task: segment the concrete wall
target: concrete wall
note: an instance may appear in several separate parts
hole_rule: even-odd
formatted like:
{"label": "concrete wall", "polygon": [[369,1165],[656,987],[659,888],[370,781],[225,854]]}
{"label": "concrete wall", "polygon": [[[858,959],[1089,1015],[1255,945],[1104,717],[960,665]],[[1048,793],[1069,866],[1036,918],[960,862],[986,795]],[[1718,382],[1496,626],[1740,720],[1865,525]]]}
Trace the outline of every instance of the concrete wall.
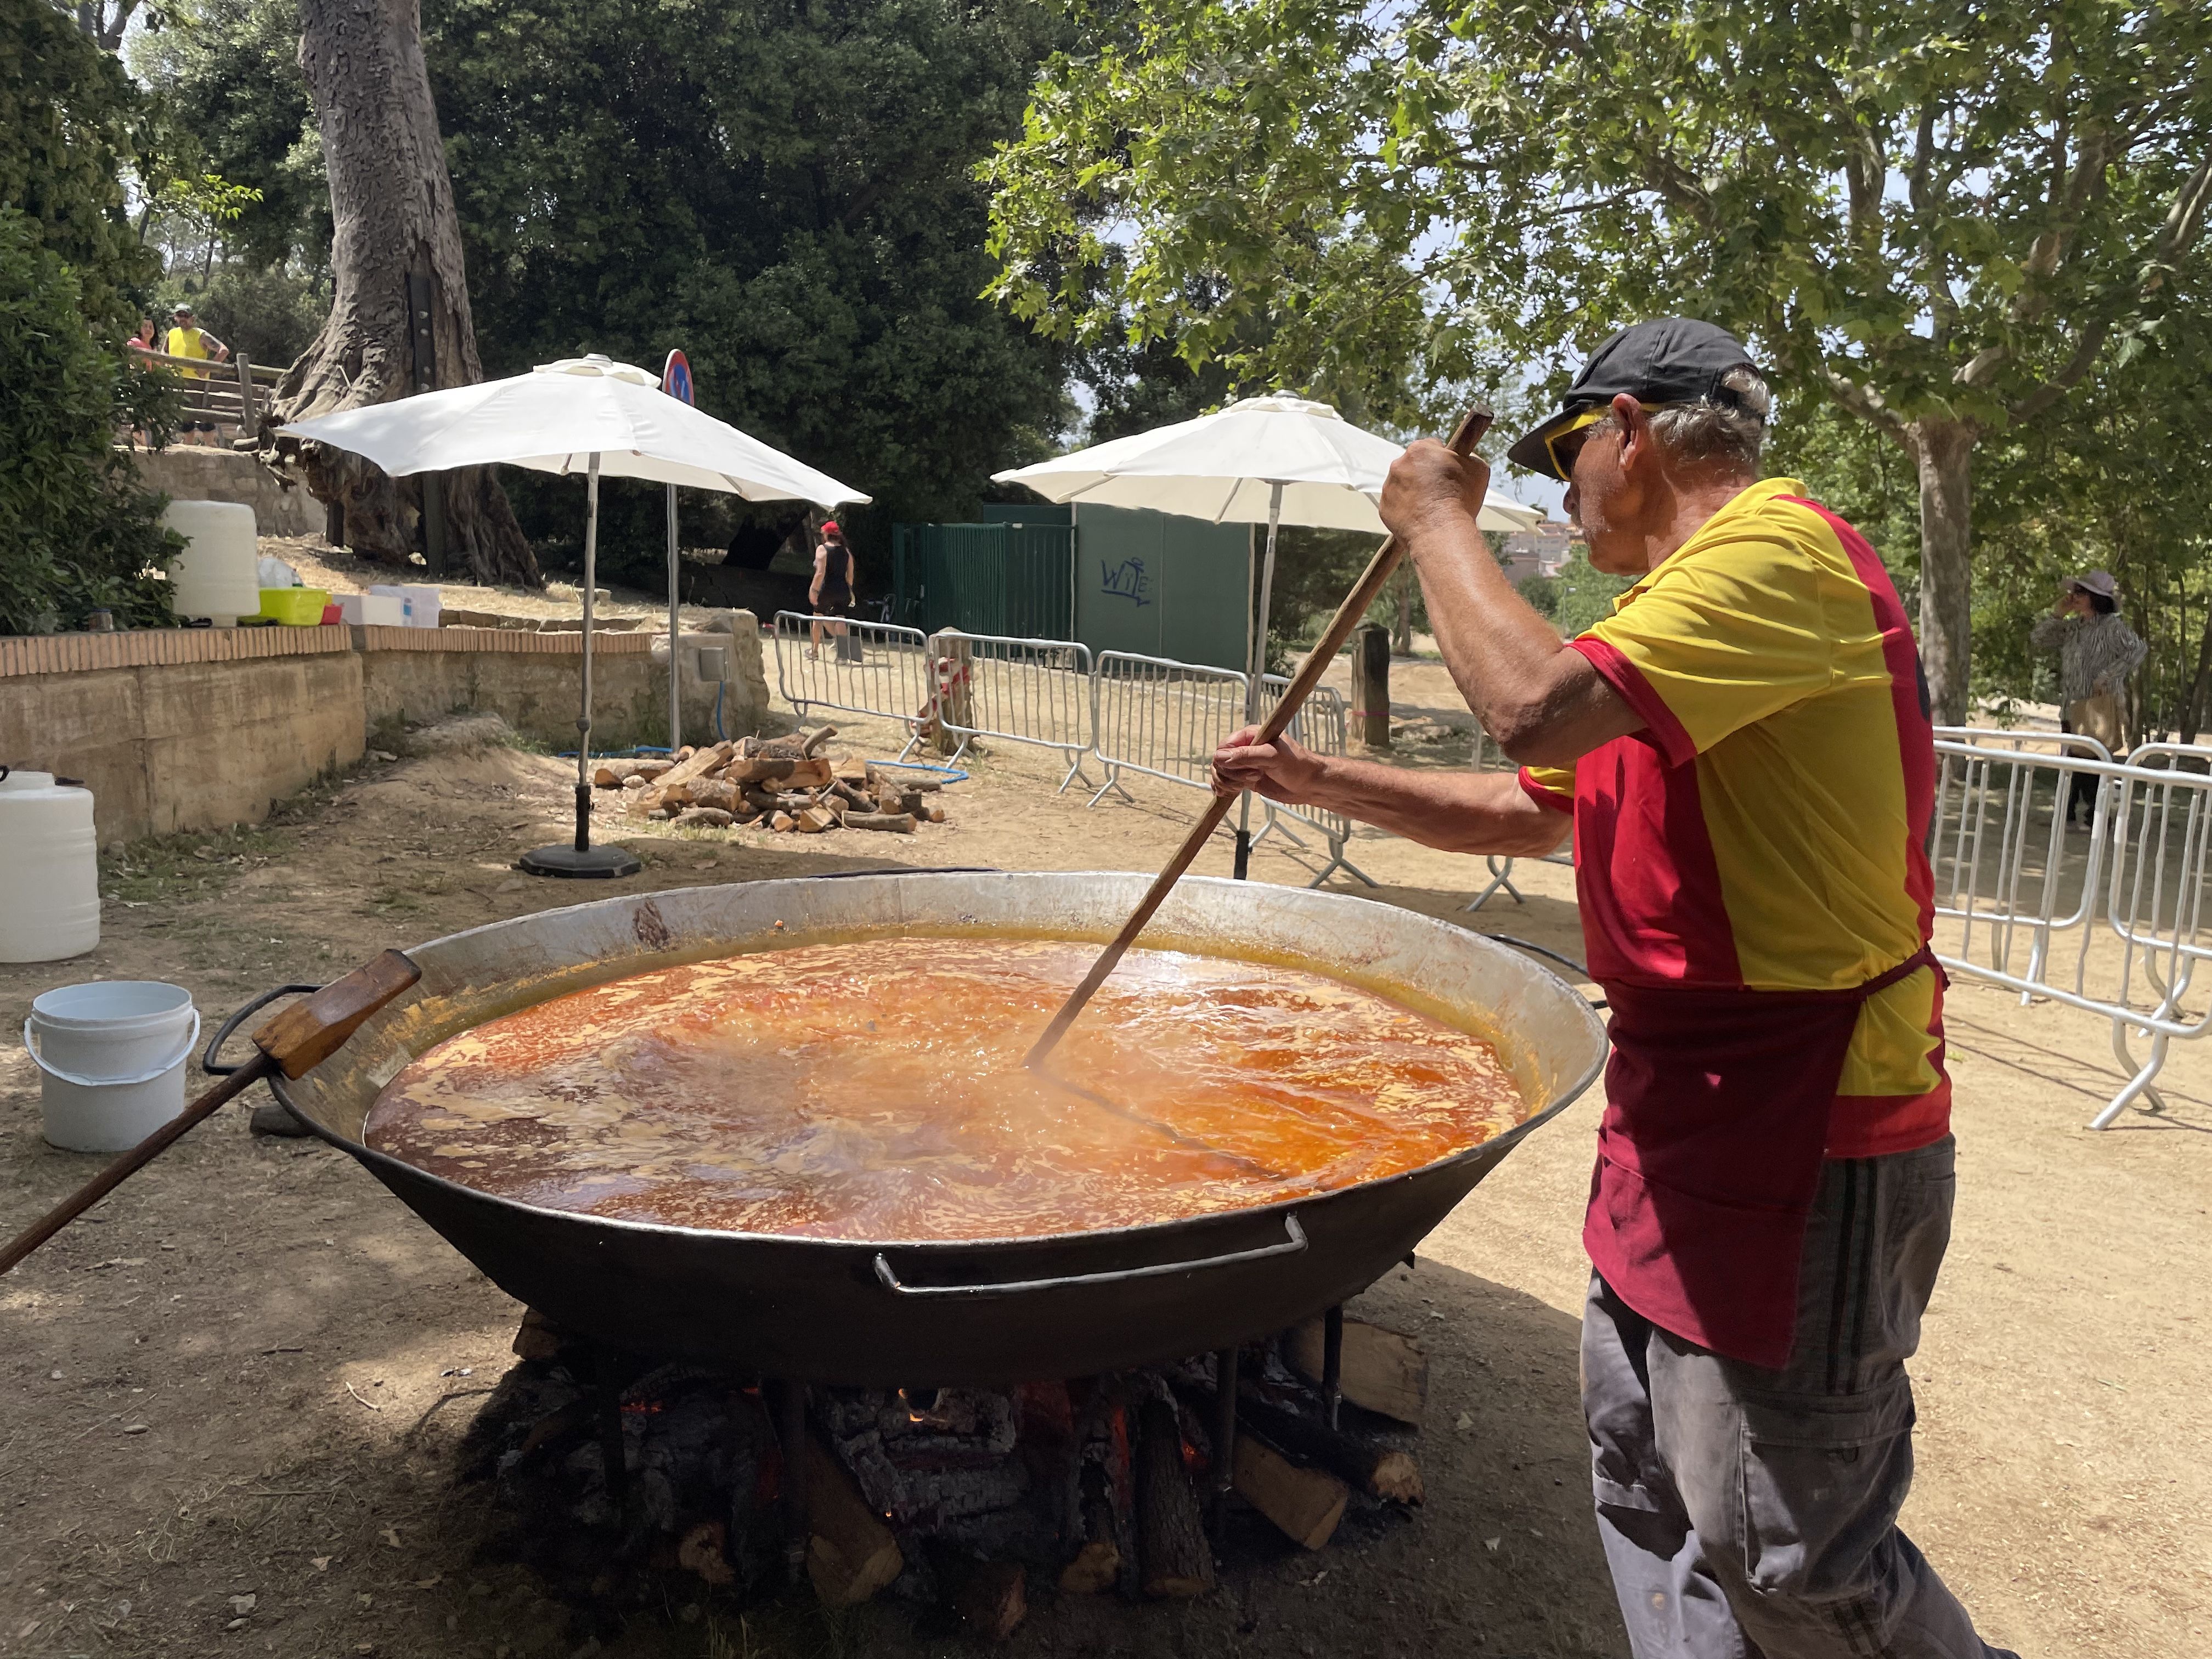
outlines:
{"label": "concrete wall", "polygon": [[215,662],[156,664],[0,680],[0,760],[82,780],[94,791],[96,829],[103,845],[144,836],[260,821],[273,805],[325,771],[358,760],[364,751],[361,657],[343,653]]}
{"label": "concrete wall", "polygon": [[[498,713],[520,733],[561,752],[575,749],[580,685],[580,638],[576,633],[530,634],[477,629],[355,629],[363,646],[365,720],[371,729],[396,718],[416,724],[457,712]],[[666,659],[655,635],[627,634],[594,635],[592,737],[594,750],[665,744],[668,737]],[[767,714],[769,699],[757,624],[750,613],[736,611],[716,619],[723,627],[683,636],[681,693],[684,742],[713,741],[716,685],[696,677],[697,645],[723,647],[727,678],[722,684],[722,731],[732,735],[755,730]]]}
{"label": "concrete wall", "polygon": [[254,508],[258,534],[278,536],[318,535],[325,526],[325,509],[301,483],[288,489],[276,475],[252,457],[216,448],[176,446],[161,452],[136,451],[132,458],[145,486],[180,500],[207,500],[245,504]]}
{"label": "concrete wall", "polygon": [[[419,723],[458,712],[497,713],[519,732],[557,750],[574,750],[580,665],[580,636],[460,629],[270,629],[141,631],[0,640],[0,762],[81,779],[95,793],[95,820],[102,843],[255,821],[322,772],[360,759],[373,726],[395,718]],[[666,742],[666,667],[652,636],[631,634],[594,640],[594,749]],[[723,687],[723,730],[733,734],[757,729],[769,708],[757,627],[749,613],[732,612],[715,632],[683,636],[682,660],[702,643],[723,647],[729,678]],[[686,741],[710,740],[715,687],[687,672],[683,685]]]}

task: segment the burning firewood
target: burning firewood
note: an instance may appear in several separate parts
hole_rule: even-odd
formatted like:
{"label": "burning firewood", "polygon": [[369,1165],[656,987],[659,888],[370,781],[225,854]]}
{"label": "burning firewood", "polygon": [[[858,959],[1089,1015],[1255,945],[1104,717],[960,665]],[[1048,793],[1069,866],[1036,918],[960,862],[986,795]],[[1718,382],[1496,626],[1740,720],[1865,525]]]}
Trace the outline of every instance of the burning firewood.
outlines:
{"label": "burning firewood", "polygon": [[1148,1401],[1139,1415],[1139,1440],[1135,1460],[1142,1589],[1154,1598],[1190,1598],[1211,1589],[1215,1581],[1213,1560],[1197,1495],[1183,1461],[1181,1431],[1175,1410],[1163,1401]]}
{"label": "burning firewood", "polygon": [[[1370,1495],[1400,1503],[1419,1505],[1424,1499],[1425,1487],[1418,1460],[1410,1450],[1348,1430],[1333,1429],[1324,1423],[1256,1397],[1249,1389],[1240,1394],[1237,1404],[1240,1439],[1255,1435],[1296,1462],[1322,1468]],[[1212,1389],[1194,1383],[1177,1383],[1178,1390],[1204,1415],[1211,1416],[1216,1397]]]}
{"label": "burning firewood", "polygon": [[844,1606],[866,1601],[898,1577],[906,1564],[892,1531],[868,1505],[846,1468],[809,1434],[806,1437],[806,1486],[811,1534],[807,1559],[808,1575],[824,1605]]}
{"label": "burning firewood", "polygon": [[969,1632],[985,1641],[1006,1640],[1026,1615],[1025,1575],[1019,1563],[1000,1561],[979,1564],[954,1593],[954,1607]]}
{"label": "burning firewood", "polygon": [[736,1573],[725,1555],[726,1524],[717,1519],[696,1523],[684,1534],[677,1549],[678,1565],[696,1574],[709,1585],[726,1586],[736,1582]]}

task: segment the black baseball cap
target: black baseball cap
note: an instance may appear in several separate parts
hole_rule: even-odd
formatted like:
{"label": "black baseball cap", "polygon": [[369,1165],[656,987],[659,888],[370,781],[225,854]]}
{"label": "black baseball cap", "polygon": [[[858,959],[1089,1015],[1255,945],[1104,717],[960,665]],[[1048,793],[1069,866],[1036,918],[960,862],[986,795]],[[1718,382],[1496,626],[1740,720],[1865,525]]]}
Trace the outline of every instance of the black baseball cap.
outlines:
{"label": "black baseball cap", "polygon": [[1553,459],[1549,441],[1578,416],[1626,392],[1648,406],[1694,404],[1702,400],[1741,406],[1739,395],[1722,385],[1723,378],[1736,368],[1756,368],[1739,341],[1717,325],[1692,319],[1664,318],[1634,325],[1614,334],[1593,352],[1563,397],[1560,411],[1521,438],[1508,450],[1508,459],[1518,466],[1556,478],[1565,478]]}

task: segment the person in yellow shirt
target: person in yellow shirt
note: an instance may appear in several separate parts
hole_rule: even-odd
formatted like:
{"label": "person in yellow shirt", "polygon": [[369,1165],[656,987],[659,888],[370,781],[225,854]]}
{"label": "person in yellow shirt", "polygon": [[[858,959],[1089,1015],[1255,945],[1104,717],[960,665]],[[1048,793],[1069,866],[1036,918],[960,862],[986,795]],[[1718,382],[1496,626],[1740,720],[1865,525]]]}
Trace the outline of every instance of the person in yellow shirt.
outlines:
{"label": "person in yellow shirt", "polygon": [[[180,303],[173,309],[173,325],[167,333],[166,351],[173,356],[221,362],[229,358],[229,347],[198,325],[192,307]],[[216,427],[206,420],[187,420],[179,425],[186,443],[210,447],[216,443]],[[207,380],[208,371],[187,368],[179,371],[188,380]]]}
{"label": "person in yellow shirt", "polygon": [[1759,477],[1771,394],[1738,341],[1710,323],[1666,318],[1626,329],[1595,350],[1554,415],[1510,448],[1516,464],[1569,483],[1565,501],[1599,569],[1634,579],[1610,616],[1565,642],[1512,589],[1476,527],[1490,469],[1431,441],[1413,445],[1389,474],[1380,512],[1419,576],[1438,647],[1470,708],[1522,769],[1518,775],[1410,772],[1239,734],[1215,755],[1215,787],[1358,817],[1445,851],[1536,855],[1572,836],[1589,969],[1608,999],[1613,1053],[1582,1239],[1591,1260],[1580,1365],[1596,1520],[1634,1659],[1994,1659],[1966,1611],[1896,1522],[1912,1477],[1911,1358],[1949,1235],[1954,1160],[1926,847],[1936,778],[1929,702],[1905,611],[1875,550],[1792,480]]}

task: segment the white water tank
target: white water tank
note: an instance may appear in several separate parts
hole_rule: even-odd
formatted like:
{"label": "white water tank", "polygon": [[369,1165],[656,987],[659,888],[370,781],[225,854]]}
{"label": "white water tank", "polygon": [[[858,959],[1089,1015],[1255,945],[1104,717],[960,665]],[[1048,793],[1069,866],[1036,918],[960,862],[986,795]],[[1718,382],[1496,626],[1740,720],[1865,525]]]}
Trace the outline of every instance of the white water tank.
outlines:
{"label": "white water tank", "polygon": [[161,514],[161,524],[186,538],[188,545],[171,561],[167,572],[173,590],[173,609],[180,618],[210,618],[218,627],[234,627],[240,617],[258,615],[261,605],[256,519],[251,507],[237,503],[202,501],[172,501]]}
{"label": "white water tank", "polygon": [[7,849],[0,860],[0,963],[33,963],[63,959],[92,951],[100,940],[100,905],[92,792],[82,787],[58,786],[52,774],[0,768],[0,848]]}

